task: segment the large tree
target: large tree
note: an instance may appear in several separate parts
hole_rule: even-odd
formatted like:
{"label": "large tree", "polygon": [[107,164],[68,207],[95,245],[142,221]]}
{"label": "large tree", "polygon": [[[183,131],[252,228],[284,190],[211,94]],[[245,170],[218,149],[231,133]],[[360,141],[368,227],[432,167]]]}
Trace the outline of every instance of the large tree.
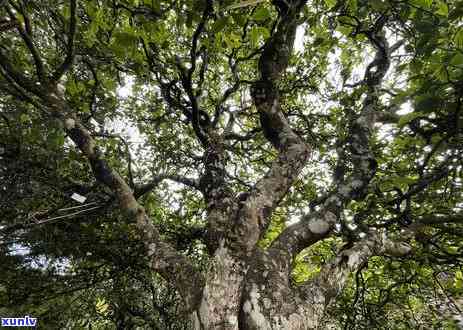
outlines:
{"label": "large tree", "polygon": [[153,0],[1,0],[0,5],[0,254],[0,314],[5,315],[33,314],[48,328],[78,327],[90,322],[101,328],[159,328],[232,329],[394,328],[443,327],[449,309],[458,310],[458,299],[462,289],[463,208],[462,184],[463,2],[451,0],[348,0],[275,0],[271,1]]}

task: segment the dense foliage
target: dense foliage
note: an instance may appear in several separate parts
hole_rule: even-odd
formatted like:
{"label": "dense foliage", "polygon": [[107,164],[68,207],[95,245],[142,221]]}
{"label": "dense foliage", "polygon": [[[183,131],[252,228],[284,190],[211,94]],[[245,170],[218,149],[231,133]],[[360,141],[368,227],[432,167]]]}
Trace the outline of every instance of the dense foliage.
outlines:
{"label": "dense foliage", "polygon": [[[316,0],[310,1],[156,0],[0,0],[0,317],[33,315],[44,329],[82,328],[105,329],[186,329],[190,307],[168,273],[206,273],[223,234],[215,210],[228,211],[227,197],[244,204],[285,159],[285,142],[296,137],[309,145],[310,155],[261,217],[270,219],[257,235],[258,249],[267,250],[293,222],[309,223],[310,216],[329,208],[336,217],[327,234],[299,250],[292,266],[291,286],[304,285],[359,242],[379,232],[411,248],[405,255],[379,252],[351,271],[343,292],[330,305],[321,328],[370,329],[457,329],[453,314],[461,312],[460,298],[463,291],[463,171],[462,167],[463,125],[463,1],[451,0]],[[163,258],[179,265],[165,268],[145,259],[153,237]],[[136,199],[143,207],[149,227],[129,211]],[[284,120],[262,110],[270,99],[278,103]],[[328,203],[339,196],[343,202],[334,208]],[[157,234],[139,235],[145,227]],[[74,199],[75,194],[86,197],[82,204]],[[285,39],[295,29],[295,42]],[[286,121],[293,131],[284,136]],[[364,131],[364,121],[371,129]]]}

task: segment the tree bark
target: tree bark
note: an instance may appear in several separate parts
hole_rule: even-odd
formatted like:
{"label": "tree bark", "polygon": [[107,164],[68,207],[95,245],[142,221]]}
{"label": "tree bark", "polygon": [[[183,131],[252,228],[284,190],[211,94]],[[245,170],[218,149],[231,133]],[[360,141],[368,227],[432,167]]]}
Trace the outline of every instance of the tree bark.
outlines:
{"label": "tree bark", "polygon": [[[339,253],[335,259],[325,266],[315,278],[298,286],[291,285],[290,278],[292,258],[284,249],[270,248],[266,250],[258,248],[245,260],[237,260],[223,244],[217,249],[213,263],[206,278],[206,283],[202,293],[202,300],[198,308],[192,315],[194,322],[194,329],[284,329],[288,330],[315,329],[320,326],[327,308],[342,291],[350,274],[364,265],[371,256],[378,255],[405,256],[412,250],[406,243],[390,241],[386,236],[385,231],[371,231],[367,237],[350,248]],[[312,244],[326,237],[329,232],[329,227],[322,231],[316,226],[311,235]]]}
{"label": "tree bark", "polygon": [[[376,170],[376,162],[369,146],[378,103],[377,89],[389,67],[389,48],[382,31],[383,21],[366,35],[376,50],[375,59],[368,65],[364,79],[366,93],[360,112],[351,118],[347,148],[352,160],[351,176],[335,178],[335,187],[318,210],[303,217],[299,222],[288,227],[265,249],[259,248],[258,243],[268,229],[272,214],[308,163],[311,147],[294,132],[282,110],[278,84],[287,67],[292,50],[300,12],[306,0],[273,1],[279,12],[274,34],[265,43],[258,65],[259,79],[252,84],[251,93],[265,137],[278,153],[267,173],[242,198],[236,198],[225,180],[227,161],[224,138],[200,125],[200,107],[192,90],[191,77],[195,67],[196,43],[213,2],[209,2],[193,40],[191,68],[183,76],[183,84],[193,106],[193,122],[195,131],[205,150],[203,162],[205,166],[204,175],[198,180],[176,179],[201,190],[205,199],[207,215],[207,234],[206,241],[211,257],[209,269],[202,275],[187,258],[164,241],[143,207],[136,199],[156,184],[161,177],[134,192],[119,174],[109,167],[87,128],[78,120],[54,81],[46,88],[39,87],[11,65],[0,50],[0,72],[13,83],[16,89],[32,100],[39,99],[47,114],[60,120],[66,132],[89,163],[96,179],[110,189],[118,199],[120,210],[135,228],[134,235],[145,247],[147,264],[152,271],[160,274],[174,285],[182,297],[195,329],[315,329],[319,327],[328,306],[341,292],[350,274],[360,268],[371,256],[388,254],[400,257],[410,252],[410,247],[404,244],[390,241],[383,231],[370,231],[364,239],[355,243],[322,268],[315,278],[298,286],[291,284],[291,273],[296,256],[304,249],[332,235],[335,225],[340,223],[343,209],[351,200],[363,197]],[[54,76],[59,78],[72,62],[73,51],[71,45],[66,61]],[[47,73],[36,63],[39,78]],[[440,218],[422,219],[423,224]]]}
{"label": "tree bark", "polygon": [[343,175],[335,178],[336,188],[326,199],[318,211],[307,215],[299,222],[285,229],[266,250],[259,248],[256,244],[268,227],[271,214],[306,164],[310,148],[294,133],[281,110],[277,84],[288,64],[293,45],[299,12],[305,1],[288,1],[285,8],[280,8],[280,18],[274,34],[267,42],[259,61],[260,80],[256,81],[252,87],[253,101],[260,115],[262,129],[266,138],[279,152],[268,173],[248,193],[242,205],[231,206],[231,219],[221,219],[220,223],[235,223],[231,235],[224,235],[214,256],[212,265],[207,275],[201,303],[194,316],[196,329],[315,329],[320,326],[327,307],[339,295],[346,283],[349,275],[367,262],[369,257],[382,254],[404,255],[410,252],[410,246],[390,241],[382,231],[372,231],[362,240],[356,243],[349,249],[342,251],[312,280],[299,286],[291,285],[291,271],[297,253],[330,235],[335,225],[340,223],[343,209],[351,200],[364,197],[367,188],[376,171],[376,162],[369,146],[378,102],[377,89],[389,67],[390,50],[382,31],[385,21],[380,21],[366,34],[376,51],[375,59],[368,65],[363,82],[366,86],[366,95],[359,115],[351,116],[347,149],[351,153],[353,172],[345,179]]}

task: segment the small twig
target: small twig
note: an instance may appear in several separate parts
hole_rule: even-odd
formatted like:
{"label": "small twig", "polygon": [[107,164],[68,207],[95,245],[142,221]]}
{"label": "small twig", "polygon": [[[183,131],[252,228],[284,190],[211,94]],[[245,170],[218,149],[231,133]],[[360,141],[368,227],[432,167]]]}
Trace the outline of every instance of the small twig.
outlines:
{"label": "small twig", "polygon": [[74,39],[76,31],[76,0],[70,0],[70,25],[68,34],[67,47],[67,52],[66,57],[64,61],[56,70],[52,75],[52,81],[57,82],[65,72],[69,69],[72,64],[74,57]]}
{"label": "small twig", "polygon": [[[38,78],[40,81],[45,82],[45,76],[43,64],[41,57],[38,51],[33,42],[32,37],[29,33],[31,29],[29,24],[29,20],[24,10],[20,9],[21,14],[23,17],[26,27],[26,31],[21,24],[17,24],[16,27],[21,37],[29,50],[29,51],[33,58]],[[18,20],[10,7],[6,5],[6,9],[11,20]]]}

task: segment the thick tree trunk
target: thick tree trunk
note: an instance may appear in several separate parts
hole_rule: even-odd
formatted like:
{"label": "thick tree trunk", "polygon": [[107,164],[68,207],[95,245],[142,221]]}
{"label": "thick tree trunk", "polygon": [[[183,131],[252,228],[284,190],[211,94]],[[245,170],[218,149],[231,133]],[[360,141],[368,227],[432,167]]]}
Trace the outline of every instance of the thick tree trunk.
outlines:
{"label": "thick tree trunk", "polygon": [[[295,330],[320,328],[326,310],[342,291],[350,274],[358,269],[373,255],[381,255],[404,256],[410,252],[410,247],[403,243],[390,241],[382,231],[372,231],[365,239],[357,243],[351,248],[340,252],[336,258],[324,266],[316,277],[307,282],[297,286],[290,285],[292,257],[285,251],[275,247],[271,247],[265,250],[258,248],[251,254],[238,258],[222,242],[215,253],[213,265],[209,270],[202,293],[202,300],[192,315],[194,322],[194,329],[200,330],[211,329],[276,329]],[[315,242],[330,232],[329,226],[321,232],[319,227],[312,226],[311,240]]]}
{"label": "thick tree trunk", "polygon": [[[232,257],[226,248],[220,247],[217,252],[214,259],[214,266],[210,271],[203,292],[203,296],[200,306],[194,313],[194,329],[296,329],[317,329],[326,307],[316,303],[326,301],[323,293],[328,290],[319,289],[312,291],[313,295],[304,301],[289,284],[289,277],[290,263],[281,254],[280,258],[265,251],[258,251],[246,262],[239,261]],[[315,304],[308,304],[308,300]]]}
{"label": "thick tree trunk", "polygon": [[236,259],[224,245],[222,241],[220,245],[216,251],[213,262],[206,278],[206,284],[203,290],[203,294],[201,302],[195,316],[195,329],[239,329],[239,317],[242,293],[246,272],[246,264],[242,261]]}

